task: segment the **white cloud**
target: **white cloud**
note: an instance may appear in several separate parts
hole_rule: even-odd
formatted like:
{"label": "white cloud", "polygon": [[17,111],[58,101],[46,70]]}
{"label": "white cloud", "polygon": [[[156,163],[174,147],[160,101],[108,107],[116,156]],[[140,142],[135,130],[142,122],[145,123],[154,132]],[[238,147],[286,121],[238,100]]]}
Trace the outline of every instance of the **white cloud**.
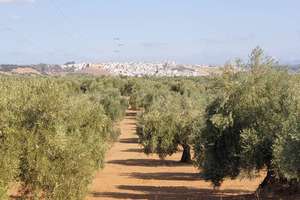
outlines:
{"label": "white cloud", "polygon": [[0,0],[0,3],[32,3],[36,0]]}

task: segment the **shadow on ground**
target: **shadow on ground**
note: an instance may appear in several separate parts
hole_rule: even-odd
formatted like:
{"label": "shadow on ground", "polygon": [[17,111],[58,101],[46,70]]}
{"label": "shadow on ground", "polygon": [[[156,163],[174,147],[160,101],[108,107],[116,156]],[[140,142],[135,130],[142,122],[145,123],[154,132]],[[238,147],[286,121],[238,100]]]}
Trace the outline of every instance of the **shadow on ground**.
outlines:
{"label": "shadow on ground", "polygon": [[110,164],[114,164],[130,166],[134,166],[149,167],[169,166],[182,166],[189,165],[191,164],[182,163],[178,161],[168,160],[147,159],[146,159],[128,159],[124,160],[114,160],[107,162]]}
{"label": "shadow on ground", "polygon": [[127,126],[131,126],[136,127],[136,123],[134,122],[127,122],[126,124]]}
{"label": "shadow on ground", "polygon": [[129,148],[131,149],[122,150],[122,152],[128,152],[139,153],[143,153],[143,149],[141,148]]}
{"label": "shadow on ground", "polygon": [[[184,187],[166,187],[146,186],[132,185],[134,186],[126,185],[121,185],[117,187],[125,192],[118,193],[120,192],[91,193],[95,197],[107,198],[124,199],[148,199],[159,200],[163,199],[194,200],[252,200],[256,197],[248,191],[240,190],[231,190],[215,191],[211,189],[200,189]],[[135,191],[137,193],[131,193]],[[236,194],[238,195],[233,195],[233,193]]]}
{"label": "shadow on ground", "polygon": [[129,117],[134,117],[134,120],[135,118],[137,115],[137,113],[136,112],[126,112],[126,115],[124,116]]}
{"label": "shadow on ground", "polygon": [[149,180],[165,180],[182,181],[191,181],[202,180],[201,174],[199,173],[180,173],[166,172],[162,172],[160,173],[133,173],[125,174],[123,175],[138,179]]}
{"label": "shadow on ground", "polygon": [[136,144],[138,143],[138,138],[123,138],[125,139],[120,139],[119,142],[121,143]]}

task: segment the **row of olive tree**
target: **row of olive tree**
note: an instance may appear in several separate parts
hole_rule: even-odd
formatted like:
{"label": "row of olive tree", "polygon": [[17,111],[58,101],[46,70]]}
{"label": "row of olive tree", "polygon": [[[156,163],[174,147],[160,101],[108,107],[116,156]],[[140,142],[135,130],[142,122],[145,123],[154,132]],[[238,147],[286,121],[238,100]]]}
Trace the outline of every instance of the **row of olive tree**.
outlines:
{"label": "row of olive tree", "polygon": [[[101,89],[103,82],[93,80],[98,86],[98,90],[82,92],[85,80],[77,78],[31,78],[9,77],[0,77],[0,199],[6,199],[10,185],[17,182],[21,183],[20,193],[22,198],[43,199],[81,199],[85,196],[87,188],[96,170],[103,166],[105,152],[113,140],[118,137],[118,132],[113,125],[114,120],[120,118],[125,109],[125,103],[113,87],[109,89]],[[120,110],[110,110],[109,103],[115,108]],[[110,90],[117,95],[111,95]]]}
{"label": "row of olive tree", "polygon": [[252,175],[261,171],[267,169],[267,175],[260,188],[274,184],[281,186],[286,185],[295,190],[299,189],[300,171],[300,92],[300,76],[287,73],[284,69],[280,69],[274,60],[265,56],[261,48],[255,48],[252,53],[249,62],[244,65],[240,60],[233,65],[227,65],[222,75],[208,78],[199,78],[189,79],[185,78],[163,79],[148,78],[143,80],[142,85],[137,81],[130,85],[132,102],[143,111],[138,118],[137,133],[146,153],[156,153],[162,158],[177,152],[180,145],[184,151],[181,161],[189,162],[191,158],[189,151],[193,147],[195,164],[201,171],[204,178],[212,182],[215,186],[219,186],[225,178],[236,178],[242,174]]}

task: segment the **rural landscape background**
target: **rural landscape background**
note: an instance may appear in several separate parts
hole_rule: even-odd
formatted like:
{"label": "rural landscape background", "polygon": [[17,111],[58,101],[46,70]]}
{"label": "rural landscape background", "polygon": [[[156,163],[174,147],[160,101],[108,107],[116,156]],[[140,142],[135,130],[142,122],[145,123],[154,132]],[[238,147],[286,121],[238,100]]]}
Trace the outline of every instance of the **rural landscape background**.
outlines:
{"label": "rural landscape background", "polygon": [[39,0],[0,0],[0,200],[85,200],[108,199],[159,199],[262,200],[266,199],[285,200],[300,200],[300,28],[299,2],[295,0],[279,1],[217,1],[184,1],[175,0],[157,1],[120,0],[104,1]]}

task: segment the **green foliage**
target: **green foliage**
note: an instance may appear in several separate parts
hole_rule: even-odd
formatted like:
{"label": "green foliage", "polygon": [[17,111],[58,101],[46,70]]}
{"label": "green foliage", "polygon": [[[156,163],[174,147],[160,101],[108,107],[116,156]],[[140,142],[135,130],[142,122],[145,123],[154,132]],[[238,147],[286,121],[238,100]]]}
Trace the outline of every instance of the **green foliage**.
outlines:
{"label": "green foliage", "polygon": [[211,180],[215,186],[219,186],[226,177],[235,178],[244,170],[250,174],[266,168],[270,171],[275,172],[278,178],[299,178],[299,139],[299,96],[293,92],[294,82],[290,81],[292,76],[283,71],[278,71],[271,68],[276,65],[268,57],[264,57],[261,50],[258,48],[252,52],[249,64],[246,65],[249,70],[238,74],[225,72],[215,84],[219,87],[215,91],[217,94],[213,101],[207,106],[205,118],[205,125],[196,137],[194,147],[195,145],[196,162],[198,166],[207,180]]}
{"label": "green foliage", "polygon": [[284,105],[287,118],[282,124],[281,133],[276,139],[274,143],[273,148],[274,153],[273,154],[274,158],[273,161],[275,166],[278,167],[278,171],[282,173],[287,178],[290,180],[296,180],[300,183],[300,123],[299,125],[300,117],[300,108],[299,81],[292,80],[293,88],[290,92],[291,95],[289,96],[290,100]]}
{"label": "green foliage", "polygon": [[18,142],[20,136],[18,132],[10,126],[14,121],[14,115],[10,111],[9,106],[8,108],[9,103],[13,101],[14,96],[18,94],[14,91],[10,91],[10,89],[6,84],[1,84],[0,87],[1,94],[0,99],[0,159],[0,199],[7,199],[7,192],[8,186],[11,180],[17,175],[18,171],[19,161],[18,156],[20,153],[20,148]]}
{"label": "green foliage", "polygon": [[139,121],[137,132],[142,145],[144,146],[144,150],[146,154],[154,153],[158,153],[161,158],[165,157],[172,154],[177,151],[177,146],[173,132],[174,133],[176,130],[174,116],[170,115],[164,115],[157,111],[152,111],[144,115],[143,115]]}
{"label": "green foliage", "polygon": [[[103,91],[104,79],[101,84],[91,79],[89,87],[94,88],[93,92],[86,90],[85,93],[77,89],[81,84],[72,78],[63,79],[45,78],[25,78],[3,77],[0,80],[1,85],[0,112],[0,195],[1,199],[7,198],[7,192],[9,184],[17,181],[22,183],[24,191],[35,198],[56,199],[83,199],[86,193],[88,185],[92,179],[95,171],[104,166],[104,156],[109,144],[117,138],[118,132],[114,127],[113,122],[122,117],[126,104],[122,99],[118,90],[106,88],[106,93],[96,94],[99,89]],[[109,106],[114,106],[114,113],[110,113]]]}
{"label": "green foliage", "polygon": [[125,114],[125,112],[128,106],[128,103],[126,99],[122,97],[118,89],[110,89],[110,90],[106,90],[102,92],[101,93],[99,96],[99,102],[102,104],[107,115],[114,121],[120,120]]}
{"label": "green foliage", "polygon": [[[181,161],[184,162],[191,162],[190,147],[192,143],[194,133],[198,131],[201,123],[201,116],[205,99],[203,96],[191,92],[196,87],[194,82],[182,81],[169,82],[167,86],[161,80],[154,83],[152,87],[147,87],[147,92],[142,97],[141,103],[139,104],[144,110],[138,119],[138,126],[137,131],[140,141],[144,148],[145,153],[156,153],[162,158],[177,152],[180,146],[184,149]],[[186,87],[189,83],[191,87]]]}

